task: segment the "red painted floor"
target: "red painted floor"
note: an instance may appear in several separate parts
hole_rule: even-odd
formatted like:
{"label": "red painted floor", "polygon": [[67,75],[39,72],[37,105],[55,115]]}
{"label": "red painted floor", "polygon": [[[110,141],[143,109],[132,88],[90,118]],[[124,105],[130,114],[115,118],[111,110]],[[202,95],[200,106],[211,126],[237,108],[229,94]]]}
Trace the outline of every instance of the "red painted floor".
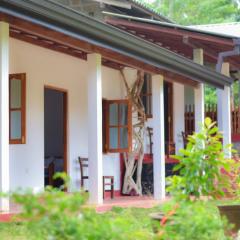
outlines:
{"label": "red painted floor", "polygon": [[168,200],[166,199],[163,201],[153,200],[155,199],[151,196],[121,196],[113,199],[107,199],[106,201],[105,199],[103,204],[96,207],[96,211],[100,213],[104,212],[109,211],[113,208],[111,207],[121,207],[125,208],[129,207],[144,208],[151,208]]}
{"label": "red painted floor", "polygon": [[[130,207],[141,208],[151,208],[168,200],[168,198],[164,199],[166,200],[160,201],[154,200],[152,196],[120,196],[113,199],[108,198],[104,200],[104,203],[95,207],[97,212],[100,213],[106,212],[111,210],[113,206],[114,207],[121,207],[126,208]],[[14,221],[12,218],[21,212],[20,207],[15,204],[11,204],[10,207],[10,211],[6,213],[0,213],[0,223],[3,222],[7,222]]]}
{"label": "red painted floor", "polygon": [[0,223],[9,222],[11,222],[13,217],[15,216],[15,214],[11,214],[3,213],[1,214],[0,215]]}
{"label": "red painted floor", "polygon": [[10,203],[10,211],[8,212],[0,212],[0,223],[3,222],[9,222],[13,220],[14,222],[13,217],[16,216],[19,212],[20,214],[21,209],[20,206],[17,205],[13,203]]}

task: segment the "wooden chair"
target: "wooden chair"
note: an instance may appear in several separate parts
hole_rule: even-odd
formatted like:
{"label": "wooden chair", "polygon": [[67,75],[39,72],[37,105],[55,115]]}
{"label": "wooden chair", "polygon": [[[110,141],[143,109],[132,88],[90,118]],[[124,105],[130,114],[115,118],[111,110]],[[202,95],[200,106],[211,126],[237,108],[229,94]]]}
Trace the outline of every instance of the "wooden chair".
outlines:
{"label": "wooden chair", "polygon": [[[114,176],[103,176],[103,198],[104,200],[106,190],[111,192],[111,197],[113,200],[114,196]],[[84,180],[89,178],[88,176],[84,175],[84,168],[88,168],[88,158],[86,158],[78,157],[79,162],[80,166],[81,182],[81,188],[85,187],[84,186]],[[106,189],[107,186],[110,186],[110,189]],[[110,180],[111,181],[106,181],[106,180]]]}
{"label": "wooden chair", "polygon": [[188,135],[187,133],[182,131],[182,136],[184,148],[186,148],[188,140],[187,141]]}
{"label": "wooden chair", "polygon": [[170,156],[175,154],[175,143],[173,142],[167,142],[169,141],[165,142],[165,152],[167,157],[169,158]]}
{"label": "wooden chair", "polygon": [[[112,176],[103,176],[103,200],[105,197],[105,192],[109,192],[110,190],[111,194],[111,197],[113,200],[114,196],[114,177]],[[106,186],[110,186],[110,189],[106,189]],[[111,180],[106,182],[107,181],[104,180]]]}
{"label": "wooden chair", "polygon": [[84,175],[84,168],[88,168],[88,158],[83,158],[79,157],[78,160],[79,160],[80,168],[81,180],[80,185],[82,189],[84,186],[84,180],[89,178],[89,177]]}

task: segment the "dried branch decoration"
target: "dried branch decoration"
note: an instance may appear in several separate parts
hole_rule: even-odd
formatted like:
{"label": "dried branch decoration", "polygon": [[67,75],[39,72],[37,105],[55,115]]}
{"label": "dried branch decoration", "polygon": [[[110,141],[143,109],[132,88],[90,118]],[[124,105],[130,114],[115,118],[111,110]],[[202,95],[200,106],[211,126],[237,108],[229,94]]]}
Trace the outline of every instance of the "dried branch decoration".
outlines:
{"label": "dried branch decoration", "polygon": [[[133,190],[135,194],[142,195],[142,186],[141,181],[142,169],[144,154],[144,142],[145,130],[146,116],[143,104],[140,96],[141,92],[144,82],[144,72],[140,71],[137,72],[137,78],[131,87],[130,87],[126,78],[124,74],[123,70],[121,70],[121,75],[126,89],[127,95],[127,99],[131,102],[132,108],[132,116],[133,120],[132,133],[133,131],[132,140],[132,152],[124,153],[125,173],[122,192],[124,194],[130,194]],[[135,182],[133,176],[136,170],[136,179]]]}

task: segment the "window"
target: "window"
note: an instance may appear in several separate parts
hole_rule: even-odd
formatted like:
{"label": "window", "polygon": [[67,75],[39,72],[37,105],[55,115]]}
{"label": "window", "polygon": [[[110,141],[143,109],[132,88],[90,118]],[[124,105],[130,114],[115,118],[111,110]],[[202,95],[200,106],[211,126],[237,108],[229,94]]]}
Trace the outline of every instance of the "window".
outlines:
{"label": "window", "polygon": [[148,118],[152,118],[152,78],[150,74],[146,74],[145,72],[144,77],[144,83],[142,88],[141,97],[142,102],[145,109],[146,117]]}
{"label": "window", "polygon": [[25,135],[26,128],[25,123],[26,94],[26,74],[22,73],[20,74],[10,74],[9,79],[9,138],[10,144],[24,144],[26,140]]}
{"label": "window", "polygon": [[103,123],[104,128],[103,129],[103,136],[104,152],[130,152],[132,145],[132,123],[131,106],[129,100],[109,100],[111,101],[103,100],[103,119],[106,123]]}

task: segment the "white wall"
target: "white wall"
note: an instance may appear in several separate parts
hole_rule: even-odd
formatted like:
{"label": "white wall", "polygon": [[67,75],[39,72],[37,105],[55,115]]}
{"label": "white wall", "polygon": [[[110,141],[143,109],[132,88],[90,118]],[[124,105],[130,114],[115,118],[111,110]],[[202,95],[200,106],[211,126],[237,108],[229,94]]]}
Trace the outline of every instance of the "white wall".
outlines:
{"label": "white wall", "polygon": [[[27,110],[26,112],[27,116],[26,120],[27,126],[26,144],[22,145],[10,145],[10,186],[12,191],[18,187],[31,188],[37,191],[43,188],[44,184],[44,85],[49,85],[67,90],[68,94],[68,171],[72,179],[74,188],[79,188],[80,173],[77,158],[79,156],[87,157],[88,148],[87,144],[88,140],[87,131],[88,127],[87,110],[87,62],[73,57],[36,46],[14,39],[10,39],[10,73],[18,73],[25,72],[27,75],[26,86]],[[117,99],[122,97],[122,86],[119,72],[115,70],[103,67],[103,97],[109,99]],[[111,154],[103,156],[103,175],[114,175],[115,179],[115,189],[120,189],[120,163],[118,154]]]}

